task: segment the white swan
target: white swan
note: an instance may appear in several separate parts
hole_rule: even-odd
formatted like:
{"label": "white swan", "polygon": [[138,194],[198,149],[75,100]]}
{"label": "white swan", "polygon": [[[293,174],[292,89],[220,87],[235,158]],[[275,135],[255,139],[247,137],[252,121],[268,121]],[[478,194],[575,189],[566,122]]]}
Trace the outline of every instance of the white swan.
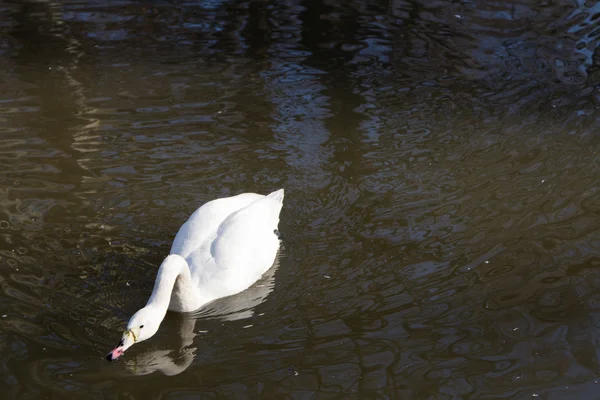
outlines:
{"label": "white swan", "polygon": [[257,281],[274,263],[279,245],[279,238],[277,228],[285,191],[281,189],[266,196],[250,193],[210,201],[197,209],[181,227],[174,240],[170,253],[162,263],[158,271],[153,291],[146,305],[132,316],[119,344],[108,354],[107,359],[112,361],[118,358],[132,345],[152,337],[157,331],[168,310],[183,312],[190,312],[213,300],[241,292]]}

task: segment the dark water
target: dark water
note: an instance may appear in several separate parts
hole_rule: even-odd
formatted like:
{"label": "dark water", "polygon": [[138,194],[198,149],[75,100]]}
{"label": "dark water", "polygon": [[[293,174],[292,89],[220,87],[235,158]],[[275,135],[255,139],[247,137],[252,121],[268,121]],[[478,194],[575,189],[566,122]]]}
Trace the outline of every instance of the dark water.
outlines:
{"label": "dark water", "polygon": [[[195,399],[200,398],[389,399],[594,399],[600,391],[600,113],[600,6],[593,1],[573,0],[320,2],[316,1],[68,1],[4,1],[0,8],[0,380],[4,399]],[[147,301],[156,270],[179,227],[196,207],[210,199],[248,191],[264,193],[283,186],[287,191],[280,229],[285,238],[278,265],[250,291],[207,307],[199,316],[169,315],[155,338],[133,347],[118,364],[103,360],[133,312]]]}

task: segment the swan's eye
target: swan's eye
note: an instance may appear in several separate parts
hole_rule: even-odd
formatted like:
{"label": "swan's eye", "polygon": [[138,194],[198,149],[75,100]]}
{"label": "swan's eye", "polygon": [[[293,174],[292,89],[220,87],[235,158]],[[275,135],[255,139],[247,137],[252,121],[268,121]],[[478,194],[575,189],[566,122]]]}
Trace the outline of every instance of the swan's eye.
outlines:
{"label": "swan's eye", "polygon": [[141,324],[140,329],[144,327],[144,325],[142,325]]}

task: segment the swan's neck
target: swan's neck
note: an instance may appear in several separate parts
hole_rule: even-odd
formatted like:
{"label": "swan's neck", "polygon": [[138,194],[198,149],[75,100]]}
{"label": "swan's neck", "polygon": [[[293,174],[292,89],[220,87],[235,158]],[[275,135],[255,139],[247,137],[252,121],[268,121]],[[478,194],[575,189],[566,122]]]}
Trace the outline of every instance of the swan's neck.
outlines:
{"label": "swan's neck", "polygon": [[171,254],[165,258],[158,271],[153,291],[147,303],[147,306],[152,306],[161,311],[167,312],[176,281],[179,279],[184,286],[191,286],[192,282],[189,267],[184,258],[175,254]]}

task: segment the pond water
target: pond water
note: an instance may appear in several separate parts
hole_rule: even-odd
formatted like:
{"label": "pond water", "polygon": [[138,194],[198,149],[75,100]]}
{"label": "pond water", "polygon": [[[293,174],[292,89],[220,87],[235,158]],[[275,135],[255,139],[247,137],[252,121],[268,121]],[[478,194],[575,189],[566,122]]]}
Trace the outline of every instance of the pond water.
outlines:
{"label": "pond water", "polygon": [[[134,1],[6,1],[0,7],[0,381],[5,399],[71,398],[166,399],[200,398],[389,399],[590,399],[598,396],[600,367],[600,113],[600,5],[586,0],[432,1]],[[266,193],[282,187],[287,191],[280,227],[284,242],[275,267],[246,293],[213,303],[194,315],[169,314],[155,337],[130,349],[116,364],[104,360],[131,316],[148,299],[158,265],[167,254],[177,229],[198,206],[211,199],[244,192]]]}

